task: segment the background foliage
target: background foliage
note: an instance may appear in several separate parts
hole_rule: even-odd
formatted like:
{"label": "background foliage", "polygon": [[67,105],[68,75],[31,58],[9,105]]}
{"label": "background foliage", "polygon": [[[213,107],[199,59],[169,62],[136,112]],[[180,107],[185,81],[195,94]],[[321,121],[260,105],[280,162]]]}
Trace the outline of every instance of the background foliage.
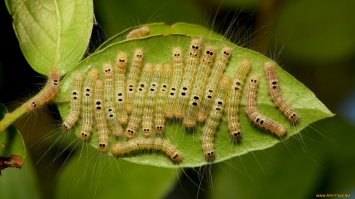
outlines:
{"label": "background foliage", "polygon": [[[314,198],[316,193],[348,193],[355,197],[355,142],[355,70],[354,66],[355,38],[355,22],[351,8],[355,7],[354,2],[347,0],[333,1],[312,0],[284,1],[278,0],[226,0],[222,3],[218,0],[174,0],[164,1],[160,0],[146,1],[142,0],[122,1],[107,0],[94,2],[95,14],[97,23],[94,27],[89,52],[109,37],[126,28],[137,24],[161,21],[169,23],[180,21],[205,25],[223,33],[237,43],[267,54],[278,61],[285,69],[311,89],[337,116],[317,123],[304,130],[300,136],[291,138],[288,142],[266,150],[251,153],[216,165],[179,171],[148,167],[105,158],[98,155],[89,148],[71,140],[69,136],[62,136],[58,130],[59,117],[55,108],[50,106],[20,120],[16,124],[27,144],[28,150],[25,165],[21,170],[11,169],[5,170],[0,178],[0,198],[57,198],[84,196],[95,198],[113,198],[118,196],[125,198],[147,197],[154,198],[197,198],[287,198]],[[10,110],[18,105],[21,100],[34,94],[45,80],[29,67],[20,50],[17,39],[11,25],[12,20],[2,1],[0,13],[0,49],[0,99]],[[14,184],[22,188],[15,191],[11,188]]]}

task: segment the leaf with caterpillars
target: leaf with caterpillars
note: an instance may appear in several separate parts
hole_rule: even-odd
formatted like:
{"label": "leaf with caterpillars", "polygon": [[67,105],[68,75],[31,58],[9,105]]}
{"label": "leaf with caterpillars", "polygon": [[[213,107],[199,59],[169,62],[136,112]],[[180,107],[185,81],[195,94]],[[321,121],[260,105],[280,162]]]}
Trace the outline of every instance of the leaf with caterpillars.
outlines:
{"label": "leaf with caterpillars", "polygon": [[[259,75],[260,82],[257,94],[257,106],[259,111],[287,129],[287,136],[282,139],[272,135],[266,131],[261,130],[251,123],[245,111],[246,101],[246,87],[248,83],[244,85],[242,96],[240,103],[240,110],[239,114],[242,137],[241,142],[237,143],[232,142],[229,134],[225,116],[222,117],[221,122],[215,136],[216,157],[214,162],[220,162],[252,151],[265,149],[280,143],[297,134],[303,129],[314,122],[329,117],[334,116],[316,97],[313,93],[300,82],[285,71],[280,66],[276,65],[276,71],[282,95],[285,100],[301,118],[296,125],[289,122],[282,112],[276,108],[272,101],[268,92],[268,86],[266,77],[264,71],[264,63],[272,60],[254,51],[240,47],[228,41],[224,38],[220,39],[217,37],[207,37],[206,32],[199,36],[204,40],[202,46],[212,46],[216,48],[216,52],[218,55],[225,46],[232,48],[232,55],[225,71],[224,75],[232,78],[234,77],[242,59],[247,58],[253,66],[247,80],[252,76]],[[60,86],[60,90],[55,100],[58,105],[61,116],[65,119],[68,115],[70,111],[70,102],[73,82],[76,74],[82,74],[82,77],[87,78],[89,69],[96,68],[99,72],[98,78],[103,79],[102,65],[109,62],[116,63],[116,58],[119,52],[126,52],[128,55],[128,70],[130,69],[133,53],[138,48],[143,49],[144,55],[144,63],[159,64],[165,64],[172,63],[172,49],[176,47],[181,47],[185,63],[187,59],[191,40],[199,35],[173,34],[158,34],[134,39],[121,39],[117,42],[113,42],[89,56],[77,65],[74,70],[68,73],[64,78]],[[166,120],[166,128],[163,139],[169,140],[181,153],[183,157],[182,161],[176,164],[160,153],[147,153],[143,151],[142,153],[134,153],[122,159],[140,164],[152,165],[160,167],[195,167],[204,165],[210,163],[205,160],[202,150],[200,139],[204,123],[200,123],[194,129],[188,129],[182,125],[181,120],[175,119],[170,120]],[[88,143],[94,147],[99,149],[98,139],[98,135],[95,124],[93,124],[95,128]],[[78,121],[74,127],[69,133],[73,133],[80,138],[80,129],[81,121]],[[110,146],[117,142],[124,143],[125,139],[118,140],[110,134]],[[193,25],[185,24],[180,24],[181,29],[194,27]],[[143,132],[139,131],[135,137],[141,137]],[[112,155],[109,149],[106,155]]]}

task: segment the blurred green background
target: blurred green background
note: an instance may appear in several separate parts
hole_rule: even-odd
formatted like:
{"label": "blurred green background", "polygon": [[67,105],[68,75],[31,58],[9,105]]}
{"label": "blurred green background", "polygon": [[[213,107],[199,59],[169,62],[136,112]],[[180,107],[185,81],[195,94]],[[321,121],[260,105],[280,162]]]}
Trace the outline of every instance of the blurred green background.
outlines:
{"label": "blurred green background", "polygon": [[[59,130],[60,119],[55,106],[49,106],[16,122],[16,126],[24,136],[28,150],[25,165],[22,169],[6,169],[0,179],[0,198],[187,198],[315,198],[317,194],[348,194],[355,199],[355,36],[355,16],[353,12],[355,1],[347,0],[332,1],[328,0],[177,0],[138,0],[124,1],[110,0],[98,1],[94,2],[96,18],[88,53],[92,52],[103,41],[128,27],[150,22],[165,22],[169,24],[176,22],[186,22],[204,25],[224,35],[240,45],[259,51],[276,60],[283,68],[309,87],[328,108],[338,115],[336,117],[318,122],[306,129],[300,134],[270,149],[254,152],[211,166],[181,170],[172,170],[132,164],[127,162],[101,156],[97,152],[67,136],[63,136]],[[2,1],[0,13],[0,101],[11,110],[37,91],[46,79],[33,71],[28,65],[19,48],[17,39],[11,25],[12,20]]]}

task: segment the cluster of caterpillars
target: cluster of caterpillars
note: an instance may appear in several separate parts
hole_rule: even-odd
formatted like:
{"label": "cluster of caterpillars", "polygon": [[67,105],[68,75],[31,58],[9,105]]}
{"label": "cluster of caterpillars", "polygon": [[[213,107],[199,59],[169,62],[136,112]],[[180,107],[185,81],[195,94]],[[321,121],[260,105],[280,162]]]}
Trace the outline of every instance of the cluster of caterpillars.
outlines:
{"label": "cluster of caterpillars", "polygon": [[[225,113],[231,139],[235,142],[239,142],[241,138],[239,119],[240,102],[245,81],[252,67],[251,61],[245,57],[238,62],[236,74],[233,79],[224,74],[233,52],[229,46],[218,49],[214,46],[204,45],[202,38],[192,38],[188,52],[183,52],[180,47],[172,48],[171,63],[167,64],[156,64],[144,63],[144,49],[138,48],[134,51],[132,59],[128,59],[128,54],[124,52],[118,52],[116,62],[103,64],[101,71],[92,67],[86,75],[79,73],[75,74],[72,84],[70,106],[70,111],[63,123],[63,128],[67,131],[73,128],[76,122],[80,120],[80,135],[82,140],[89,140],[95,126],[97,130],[100,150],[104,152],[111,148],[111,153],[116,156],[124,155],[143,150],[161,151],[171,158],[175,162],[182,161],[182,154],[166,139],[161,138],[165,130],[165,123],[167,119],[177,118],[188,128],[193,128],[199,123],[203,124],[201,140],[204,157],[208,161],[213,161],[216,155],[214,146],[215,134],[220,123],[221,117]],[[251,76],[246,87],[246,104],[245,111],[253,124],[274,134],[279,137],[285,137],[286,129],[276,122],[265,116],[258,110],[256,97],[259,80],[259,76]],[[264,69],[268,84],[270,95],[274,103],[294,125],[300,118],[285,101],[281,95],[274,62],[264,62]],[[126,137],[128,141],[109,144],[109,136]],[[98,73],[102,73],[101,80]],[[144,135],[140,137],[136,134]]]}

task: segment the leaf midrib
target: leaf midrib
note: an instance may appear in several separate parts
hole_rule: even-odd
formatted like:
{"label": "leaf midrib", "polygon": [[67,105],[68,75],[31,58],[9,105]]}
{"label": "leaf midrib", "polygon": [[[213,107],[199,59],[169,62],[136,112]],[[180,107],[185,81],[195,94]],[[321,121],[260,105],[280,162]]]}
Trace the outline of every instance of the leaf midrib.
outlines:
{"label": "leaf midrib", "polygon": [[58,5],[56,0],[53,0],[55,7],[56,14],[57,20],[57,34],[56,47],[56,51],[55,55],[56,53],[54,64],[58,65],[60,58],[60,50],[61,34],[61,19],[59,11]]}

